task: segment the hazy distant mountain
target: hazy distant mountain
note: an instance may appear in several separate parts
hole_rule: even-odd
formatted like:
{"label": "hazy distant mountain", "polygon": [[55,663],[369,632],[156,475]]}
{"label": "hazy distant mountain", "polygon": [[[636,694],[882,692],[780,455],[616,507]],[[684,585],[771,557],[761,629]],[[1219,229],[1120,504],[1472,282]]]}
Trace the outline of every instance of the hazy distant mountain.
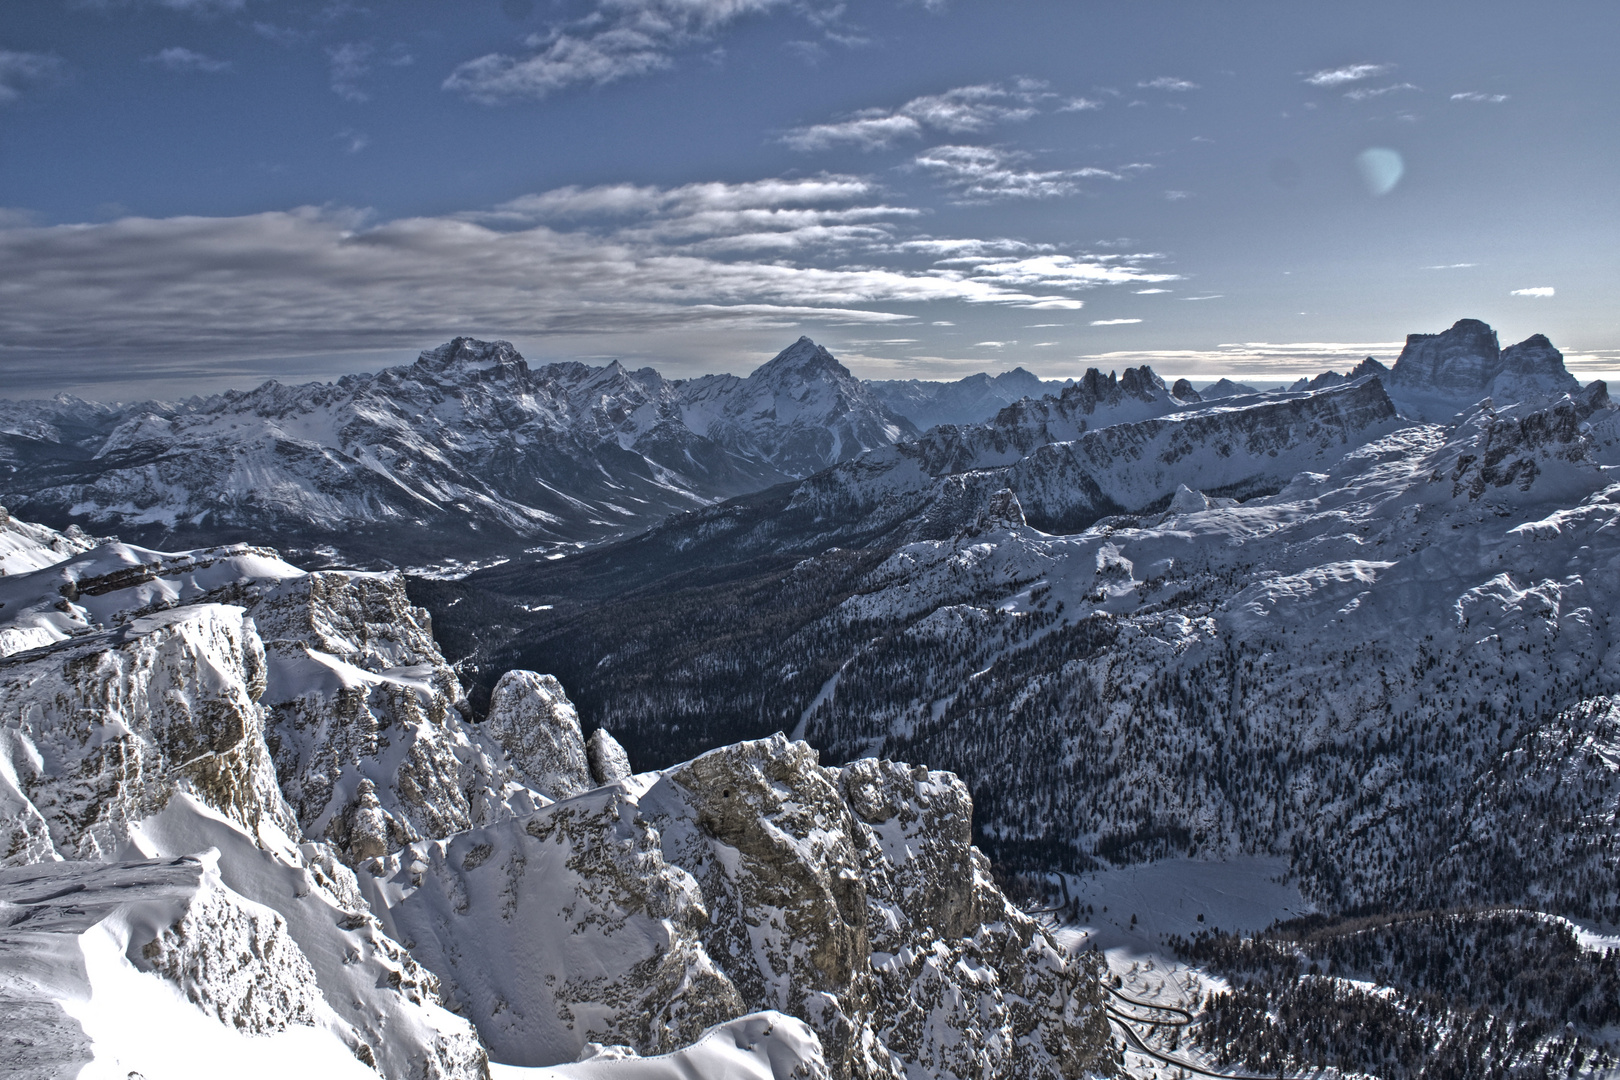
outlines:
{"label": "hazy distant mountain", "polygon": [[60,524],[71,521],[151,542],[269,541],[302,550],[328,544],[346,557],[425,561],[447,557],[474,560],[542,541],[583,541],[646,526],[669,514],[801,476],[917,433],[909,422],[893,414],[826,351],[805,337],[751,375],[668,381],[652,369],[561,363],[531,369],[510,344],[458,338],[404,367],[290,388],[277,383],[177,404],[148,403],[122,408],[64,399],[5,404],[0,419],[0,491],[19,514]]}
{"label": "hazy distant mountain", "polygon": [[868,381],[866,385],[894,412],[907,418],[920,430],[943,424],[974,424],[989,420],[1003,407],[1025,397],[1035,398],[1060,392],[1074,380],[1043,380],[1020,367],[992,377],[983,372],[952,382],[913,379],[907,380]]}

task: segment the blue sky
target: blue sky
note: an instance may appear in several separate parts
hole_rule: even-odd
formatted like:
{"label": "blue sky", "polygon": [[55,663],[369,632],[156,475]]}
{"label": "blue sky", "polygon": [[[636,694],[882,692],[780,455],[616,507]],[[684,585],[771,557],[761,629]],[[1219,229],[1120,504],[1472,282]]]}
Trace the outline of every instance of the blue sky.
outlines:
{"label": "blue sky", "polygon": [[748,369],[803,332],[828,345],[863,376],[948,377],[1021,365],[1050,376],[1148,361],[1165,374],[1271,380],[1396,352],[1402,335],[1484,317],[1509,341],[1546,331],[1585,375],[1620,371],[1620,73],[1613,62],[1620,10],[1614,3],[1307,4],[944,0],[497,0],[304,3],[293,0],[7,0],[0,28],[0,395],[176,393],[377,368],[459,333],[511,338],[532,360],[621,357],[678,375]]}

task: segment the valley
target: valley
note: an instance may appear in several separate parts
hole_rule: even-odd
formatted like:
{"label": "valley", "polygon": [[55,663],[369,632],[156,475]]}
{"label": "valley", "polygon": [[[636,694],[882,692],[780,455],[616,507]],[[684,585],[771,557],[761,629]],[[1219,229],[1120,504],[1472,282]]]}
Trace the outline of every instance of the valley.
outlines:
{"label": "valley", "polygon": [[[86,526],[0,520],[0,998],[30,1025],[0,1048],[0,1062],[40,1069],[39,1045],[94,1076],[175,1068],[130,1023],[205,1025],[220,1054],[266,1045],[265,1067],[434,1076],[910,1078],[1258,1075],[1425,1077],[1608,1075],[1616,1067],[1620,691],[1620,414],[1602,383],[1579,386],[1545,337],[1500,349],[1489,326],[1466,319],[1440,334],[1412,334],[1400,357],[1270,391],[1232,385],[1209,395],[1143,367],[1085,376],[1000,406],[981,421],[919,428],[885,401],[990,401],[994,379],[946,390],[861,383],[806,338],[747,378],[664,384],[646,372],[530,369],[508,346],[459,339],[406,370],[130,415],[72,404],[11,406],[10,476],[35,475],[23,505],[74,507]],[[239,437],[281,461],[297,441],[321,467],[276,466],[259,501],[189,521],[153,508],[215,498],[173,469]],[[569,416],[573,498],[595,529],[498,484],[564,458],[545,409]],[[614,519],[591,471],[646,477],[637,512]],[[82,501],[137,478],[171,500],[132,510]],[[90,535],[109,524],[208,542],[185,551]],[[509,539],[446,564],[462,528],[486,537],[499,521]],[[431,574],[378,566],[381,551],[440,557]],[[361,475],[372,487],[314,501],[324,477]],[[437,518],[453,485],[478,513]]]}

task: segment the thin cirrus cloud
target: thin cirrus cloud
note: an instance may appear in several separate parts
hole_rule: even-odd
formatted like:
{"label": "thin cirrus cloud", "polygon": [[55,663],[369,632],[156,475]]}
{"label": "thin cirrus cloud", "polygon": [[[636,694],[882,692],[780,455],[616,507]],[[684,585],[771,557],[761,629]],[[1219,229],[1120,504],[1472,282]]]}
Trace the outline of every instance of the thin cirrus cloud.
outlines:
{"label": "thin cirrus cloud", "polygon": [[1010,199],[1043,199],[1072,195],[1080,190],[1079,181],[1092,178],[1122,180],[1122,173],[1094,167],[1063,170],[1034,170],[1020,167],[1029,155],[989,147],[960,145],[937,146],[917,156],[911,165],[932,174],[953,192],[956,202],[978,203]]}
{"label": "thin cirrus cloud", "polygon": [[64,65],[60,58],[53,55],[0,49],[0,105],[17,101],[29,88],[53,81],[61,76]]}
{"label": "thin cirrus cloud", "polygon": [[1314,86],[1328,88],[1335,88],[1386,74],[1393,69],[1393,65],[1383,64],[1357,63],[1334,68],[1329,68],[1316,71],[1306,76],[1304,82]]}
{"label": "thin cirrus cloud", "polygon": [[1533,298],[1551,298],[1555,296],[1555,287],[1531,287],[1511,290],[1511,295]]}
{"label": "thin cirrus cloud", "polygon": [[1190,81],[1170,76],[1161,76],[1150,80],[1142,81],[1137,84],[1138,88],[1155,89],[1176,92],[1184,92],[1199,89],[1199,85]]}
{"label": "thin cirrus cloud", "polygon": [[1480,103],[1501,103],[1508,100],[1509,95],[1503,94],[1489,94],[1471,91],[1455,93],[1450,96],[1450,101]]}
{"label": "thin cirrus cloud", "polygon": [[1111,326],[1135,324],[1140,324],[1143,320],[1139,318],[1117,318],[1113,319],[1091,320],[1090,326]]}
{"label": "thin cirrus cloud", "polygon": [[571,186],[521,197],[484,212],[467,213],[464,218],[498,226],[546,223],[604,223],[616,238],[639,243],[677,244],[690,253],[807,251],[856,246],[879,251],[897,251],[896,224],[921,215],[919,210],[874,201],[875,186],[859,177],[830,175],[814,178],[727,183],[695,183],[672,188],[624,184],[589,187]]}
{"label": "thin cirrus cloud", "polygon": [[176,46],[164,49],[157,53],[145,58],[147,62],[161,66],[170,71],[178,72],[225,73],[232,70],[233,65],[230,61],[217,59],[184,47]]}
{"label": "thin cirrus cloud", "polygon": [[[861,110],[843,119],[796,128],[781,136],[780,141],[796,151],[815,152],[846,145],[866,150],[883,149],[905,139],[921,137],[928,129],[956,135],[979,132],[999,124],[1028,120],[1037,113],[1037,101],[1050,96],[1038,82],[1020,82],[1014,85],[984,84],[954,88],[938,94],[916,97],[893,109],[876,108]],[[1084,107],[1070,103],[1059,110]]]}
{"label": "thin cirrus cloud", "polygon": [[1421,90],[1417,85],[1407,82],[1381,87],[1359,87],[1345,92],[1344,97],[1352,101],[1362,101],[1375,99],[1393,93]]}
{"label": "thin cirrus cloud", "polygon": [[[475,324],[505,335],[659,333],[785,326],[804,320],[849,324],[907,323],[919,317],[918,305],[990,305],[1037,311],[1079,309],[1088,288],[1174,279],[1152,269],[1153,255],[1077,255],[1018,249],[1014,240],[961,244],[949,258],[905,247],[913,211],[886,205],[858,178],[826,178],[665,188],[621,185],[542,192],[482,213],[373,222],[365,212],[310,208],[217,218],[124,218],[104,224],[0,228],[0,263],[14,268],[0,297],[0,339],[8,342],[6,365],[157,355],[216,359],[407,347]],[[793,239],[758,256],[770,234]],[[852,243],[862,246],[859,263],[838,254]]]}
{"label": "thin cirrus cloud", "polygon": [[381,54],[373,42],[346,42],[326,50],[329,63],[331,89],[340,97],[357,103],[370,100],[371,94],[362,85],[362,81],[371,73],[376,62],[395,67],[409,66],[415,62],[414,56],[398,44]]}
{"label": "thin cirrus cloud", "polygon": [[489,105],[524,99],[537,99],[577,84],[600,84],[646,75],[672,66],[675,52],[711,37],[720,28],[741,18],[784,6],[787,0],[599,0],[594,11],[584,19],[526,39],[529,55],[490,53],[458,65],[444,81],[441,88]]}

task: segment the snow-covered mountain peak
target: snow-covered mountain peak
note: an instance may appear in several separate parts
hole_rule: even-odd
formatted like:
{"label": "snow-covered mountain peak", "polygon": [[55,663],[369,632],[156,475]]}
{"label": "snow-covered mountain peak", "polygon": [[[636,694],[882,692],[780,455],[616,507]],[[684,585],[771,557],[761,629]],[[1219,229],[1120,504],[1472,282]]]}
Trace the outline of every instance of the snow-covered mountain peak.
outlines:
{"label": "snow-covered mountain peak", "polygon": [[433,349],[423,351],[414,366],[430,372],[440,373],[466,369],[496,367],[526,373],[529,367],[513,345],[506,341],[485,341],[469,337],[458,337],[445,344]]}
{"label": "snow-covered mountain peak", "polygon": [[853,379],[852,375],[824,346],[820,346],[807,336],[802,337],[752,373],[748,378],[773,383],[785,381],[802,381],[814,378]]}
{"label": "snow-covered mountain peak", "polygon": [[1387,378],[1388,386],[1399,407],[1418,418],[1441,419],[1458,405],[1472,404],[1488,396],[1500,405],[1558,397],[1579,390],[1579,383],[1565,368],[1562,355],[1541,333],[1503,350],[1493,329],[1481,320],[1463,319],[1439,334],[1408,334],[1406,345]]}

